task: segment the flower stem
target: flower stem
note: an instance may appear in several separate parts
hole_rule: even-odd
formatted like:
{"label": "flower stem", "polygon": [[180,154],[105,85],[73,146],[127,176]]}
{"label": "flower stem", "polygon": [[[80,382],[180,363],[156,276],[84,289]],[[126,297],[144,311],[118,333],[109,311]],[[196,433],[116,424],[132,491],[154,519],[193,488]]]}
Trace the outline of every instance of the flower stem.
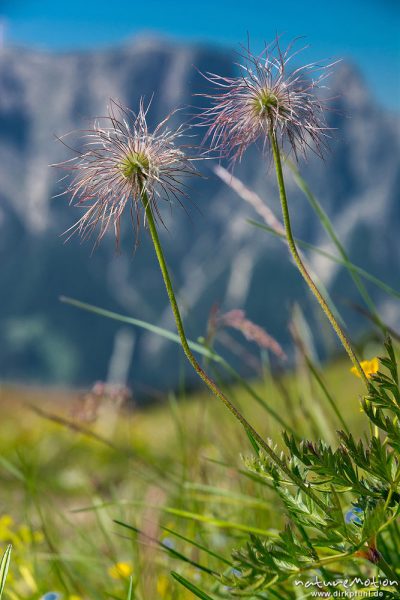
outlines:
{"label": "flower stem", "polygon": [[381,554],[380,557],[376,564],[381,571],[393,582],[397,582],[398,583],[393,585],[400,585],[400,576],[398,576],[394,570],[386,561]]}
{"label": "flower stem", "polygon": [[285,461],[281,459],[224,394],[217,385],[205,372],[197,361],[190,348],[185,332],[179,309],[174,292],[169,273],[155,223],[150,202],[144,190],[142,193],[142,201],[145,211],[148,226],[168,296],[175,320],[177,329],[185,355],[196,372],[206,385],[216,397],[220,399],[248,433],[265,452],[278,467],[322,509],[326,510],[325,504],[320,500],[301,478],[294,474],[287,465]]}
{"label": "flower stem", "polygon": [[293,236],[284,180],[280,152],[275,133],[270,130],[270,137],[278,185],[286,236],[290,251],[297,267],[307,284],[316,298],[336,333],[360,376],[369,390],[370,384],[350,343],[335,317],[329,306],[312,279],[305,266],[300,256]]}

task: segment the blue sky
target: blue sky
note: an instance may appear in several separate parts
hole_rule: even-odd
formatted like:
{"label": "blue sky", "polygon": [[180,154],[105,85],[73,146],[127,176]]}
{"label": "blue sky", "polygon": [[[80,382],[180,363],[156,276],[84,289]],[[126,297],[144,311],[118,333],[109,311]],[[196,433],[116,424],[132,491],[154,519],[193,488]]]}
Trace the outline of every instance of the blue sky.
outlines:
{"label": "blue sky", "polygon": [[74,48],[92,48],[121,44],[139,32],[150,31],[186,40],[206,41],[233,46],[246,41],[247,31],[255,48],[259,48],[264,40],[270,40],[277,33],[285,33],[285,41],[303,34],[313,49],[309,53],[309,60],[344,58],[350,58],[360,66],[375,95],[386,107],[400,109],[400,3],[396,0],[288,0],[284,1],[226,0],[173,1],[145,0],[35,0],[0,0],[0,18],[3,24],[3,43],[30,46],[53,50],[64,50]]}

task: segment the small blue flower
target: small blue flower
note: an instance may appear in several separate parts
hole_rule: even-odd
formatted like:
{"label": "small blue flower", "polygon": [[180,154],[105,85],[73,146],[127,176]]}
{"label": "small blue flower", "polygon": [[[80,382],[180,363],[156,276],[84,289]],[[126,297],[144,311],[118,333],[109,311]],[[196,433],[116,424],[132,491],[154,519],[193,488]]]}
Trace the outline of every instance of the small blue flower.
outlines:
{"label": "small blue flower", "polygon": [[166,548],[173,549],[175,548],[175,542],[171,538],[167,537],[162,540],[162,543]]}
{"label": "small blue flower", "polygon": [[39,599],[42,600],[60,600],[62,595],[56,592],[47,592]]}
{"label": "small blue flower", "polygon": [[232,568],[231,571],[232,574],[236,577],[240,578],[242,575],[241,571],[236,568]]}
{"label": "small blue flower", "polygon": [[347,524],[352,523],[358,524],[360,525],[362,524],[362,520],[360,516],[358,515],[363,515],[363,510],[358,507],[354,507],[346,513],[345,517],[345,521]]}

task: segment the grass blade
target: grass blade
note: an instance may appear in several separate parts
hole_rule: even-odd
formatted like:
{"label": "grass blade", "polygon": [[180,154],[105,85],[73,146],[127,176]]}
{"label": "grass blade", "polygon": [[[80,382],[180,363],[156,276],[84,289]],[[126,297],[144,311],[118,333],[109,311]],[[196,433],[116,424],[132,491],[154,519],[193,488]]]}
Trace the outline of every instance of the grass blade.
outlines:
{"label": "grass blade", "polygon": [[177,573],[173,571],[171,573],[172,577],[176,580],[183,586],[194,594],[194,595],[203,600],[214,600],[214,599],[182,576]]}
{"label": "grass blade", "polygon": [[253,448],[257,456],[259,455],[260,449],[256,441],[250,432],[246,430],[246,433]]}
{"label": "grass blade", "polygon": [[[115,320],[139,327],[165,338],[176,343],[181,344],[179,336],[171,331],[164,329],[141,320],[130,317],[86,303],[65,296],[61,296],[59,301],[93,313]],[[216,362],[222,362],[222,357],[203,346],[195,342],[189,340],[189,346],[193,351],[210,359]]]}
{"label": "grass blade", "polygon": [[209,568],[193,560],[177,550],[168,546],[164,542],[151,537],[146,535],[138,528],[134,526],[118,520],[114,520],[114,523],[123,527],[133,532],[138,535],[144,535],[146,538],[175,559],[181,560],[182,562],[187,563],[191,565],[195,568],[208,574],[209,575],[214,575],[217,573]]}
{"label": "grass blade", "polygon": [[231,567],[232,563],[223,556],[213,551],[209,548],[192,539],[190,539],[175,531],[167,527],[161,527],[162,530],[167,532],[176,537],[186,542],[213,557]]}
{"label": "grass blade", "polygon": [[129,581],[129,586],[127,600],[133,600],[133,579],[131,575]]}
{"label": "grass blade", "polygon": [[201,513],[196,513],[184,510],[177,509],[169,507],[163,507],[162,510],[167,513],[181,518],[191,520],[208,524],[221,529],[230,529],[234,531],[239,531],[247,533],[252,533],[260,536],[276,538],[277,534],[275,530],[270,529],[268,530],[255,527],[243,523],[233,522],[217,518]]}
{"label": "grass blade", "polygon": [[323,392],[332,409],[346,432],[349,433],[349,429],[329,390],[317,368],[315,366],[309,357],[306,354],[305,359],[310,370],[313,376],[319,385]]}
{"label": "grass blade", "polygon": [[[296,244],[300,247],[314,252],[326,258],[331,261],[341,265],[354,272],[360,275],[360,276],[374,284],[388,294],[396,298],[400,299],[400,292],[396,290],[378,278],[374,276],[367,271],[351,262],[352,261],[346,261],[326,251],[321,249],[316,246],[301,239],[295,238]],[[262,223],[252,220],[248,220],[249,223],[254,226],[273,234],[274,236],[285,239],[284,235],[278,233],[272,228]]]}
{"label": "grass blade", "polygon": [[5,585],[9,567],[11,556],[12,546],[8,545],[0,563],[0,600],[1,600],[3,593]]}
{"label": "grass blade", "polygon": [[294,164],[287,160],[287,163],[292,172],[293,177],[296,184],[303,193],[316,214],[328,235],[336,247],[344,263],[345,268],[347,269],[367,307],[374,315],[376,317],[378,316],[375,305],[368,293],[364,285],[357,274],[350,267],[350,260],[344,247],[337,236],[331,221],[317,199],[314,195]]}
{"label": "grass blade", "polygon": [[[181,346],[181,341],[178,335],[168,330],[151,324],[147,322],[117,313],[67,297],[61,296],[60,301],[86,311],[115,320],[139,327],[156,334]],[[298,435],[269,404],[257,395],[251,387],[221,356],[202,345],[192,341],[188,340],[189,347],[195,352],[220,364],[232,375],[239,381],[248,392],[282,427],[296,436]]]}

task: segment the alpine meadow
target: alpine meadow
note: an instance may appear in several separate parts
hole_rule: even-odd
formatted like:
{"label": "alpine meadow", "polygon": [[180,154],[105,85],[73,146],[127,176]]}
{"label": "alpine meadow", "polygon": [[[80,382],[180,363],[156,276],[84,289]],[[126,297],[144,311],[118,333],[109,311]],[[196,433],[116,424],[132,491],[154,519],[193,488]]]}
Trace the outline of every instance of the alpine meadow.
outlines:
{"label": "alpine meadow", "polygon": [[298,600],[312,598],[400,598],[400,469],[399,298],[398,113],[380,106],[353,64],[337,58],[320,60],[303,39],[278,34],[260,46],[250,35],[234,54],[223,47],[174,42],[146,35],[120,48],[56,53],[12,47],[0,48],[1,80],[0,116],[2,267],[0,426],[0,600],[229,600]]}

